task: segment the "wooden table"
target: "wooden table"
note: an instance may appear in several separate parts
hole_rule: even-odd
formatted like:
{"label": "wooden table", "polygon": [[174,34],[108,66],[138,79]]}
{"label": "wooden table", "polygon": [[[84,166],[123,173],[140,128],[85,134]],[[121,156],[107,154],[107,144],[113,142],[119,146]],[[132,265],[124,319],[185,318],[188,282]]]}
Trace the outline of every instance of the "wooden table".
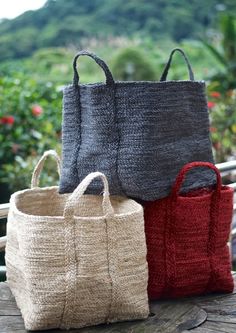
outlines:
{"label": "wooden table", "polygon": [[[104,325],[100,325],[95,327],[72,330],[69,332],[78,333],[167,333],[178,333],[182,332],[187,333],[236,333],[236,288],[234,293],[229,295],[214,295],[196,298],[191,298],[174,301],[162,301],[152,302],[151,307],[151,315],[147,320],[141,321],[125,322],[116,324]],[[25,333],[23,321],[7,283],[0,283],[0,333]],[[69,331],[63,330],[40,331],[43,332],[56,332],[65,333]],[[234,273],[235,285],[236,283],[236,273]]]}

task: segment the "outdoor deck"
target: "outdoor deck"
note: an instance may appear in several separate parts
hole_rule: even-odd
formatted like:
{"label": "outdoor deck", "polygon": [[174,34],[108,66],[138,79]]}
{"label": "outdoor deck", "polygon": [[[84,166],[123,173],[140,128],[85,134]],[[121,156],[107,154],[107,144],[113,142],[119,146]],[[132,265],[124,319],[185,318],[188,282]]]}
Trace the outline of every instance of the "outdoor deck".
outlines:
{"label": "outdoor deck", "polygon": [[[68,332],[81,333],[169,333],[191,332],[196,333],[236,333],[236,289],[233,294],[223,295],[214,295],[197,298],[182,299],[177,301],[157,301],[151,303],[151,314],[147,320],[127,322],[112,324],[73,330],[68,331],[64,330],[59,330],[41,331],[44,332],[57,332],[64,333]],[[24,323],[7,283],[0,283],[0,333],[24,333],[28,332],[24,328]],[[234,278],[236,283],[236,272]]]}

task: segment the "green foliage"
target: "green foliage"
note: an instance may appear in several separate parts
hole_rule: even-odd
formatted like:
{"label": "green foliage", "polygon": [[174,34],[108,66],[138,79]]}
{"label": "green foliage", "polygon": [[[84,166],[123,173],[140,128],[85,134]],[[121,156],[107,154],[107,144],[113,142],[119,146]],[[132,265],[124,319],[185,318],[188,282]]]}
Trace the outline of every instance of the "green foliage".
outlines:
{"label": "green foliage", "polygon": [[[27,72],[32,72],[36,81],[40,77],[41,81],[45,81],[45,82],[49,81],[54,82],[57,84],[67,83],[70,78],[71,81],[72,73],[72,68],[71,61],[74,54],[66,49],[60,48],[49,48],[47,49],[43,48],[35,52],[30,60],[26,62]],[[35,64],[37,64],[37,69],[35,72]]]}
{"label": "green foliage", "polygon": [[211,123],[211,133],[213,146],[217,163],[226,161],[228,158],[233,156],[236,152],[236,94],[236,90],[230,90],[224,93],[220,93],[219,91],[213,89],[219,86],[217,82],[212,82],[209,88],[209,101],[208,103],[210,111]]}
{"label": "green foliage", "polygon": [[235,81],[236,73],[236,18],[231,15],[221,15],[220,20],[219,28],[220,28],[219,42],[215,44],[214,40],[210,42],[203,40],[203,44],[216,59],[220,63],[222,67],[221,71],[217,71],[209,78],[214,81],[218,80],[221,84],[220,91],[227,91],[225,90],[236,88],[236,79]]}
{"label": "green foliage", "polygon": [[[39,152],[37,156],[33,156],[31,155],[24,158],[19,155],[16,155],[13,163],[5,163],[3,166],[3,176],[1,181],[7,183],[8,187],[11,192],[17,191],[21,189],[29,188],[30,186],[32,173],[40,157]],[[58,184],[59,177],[57,173],[55,165],[55,161],[50,160],[45,163],[44,169],[40,178],[40,187],[49,186],[54,186]],[[59,149],[56,150],[59,151]]]}
{"label": "green foliage", "polygon": [[[13,77],[24,74],[24,80],[29,79],[33,81],[40,82],[40,84],[51,84],[57,87],[71,82],[73,76],[72,63],[72,59],[77,51],[61,48],[43,48],[33,53],[32,58],[13,60],[0,63],[0,77],[8,76]],[[104,80],[104,76],[102,71],[99,66],[90,59],[83,57],[78,60],[78,66],[81,82],[95,82]]]}
{"label": "green foliage", "polygon": [[22,73],[16,73],[10,77],[0,77],[0,175],[1,183],[6,182],[12,191],[26,186],[30,181],[25,182],[25,173],[28,178],[30,174],[27,162],[37,156],[42,154],[46,149],[54,148],[58,148],[60,143],[61,119],[61,93],[55,84],[48,82],[38,82]]}
{"label": "green foliage", "polygon": [[133,48],[125,48],[120,50],[118,54],[115,57],[113,62],[112,71],[114,75],[117,80],[131,81],[140,80],[156,80],[157,76],[155,70],[150,61],[148,61],[149,57],[138,49]]}
{"label": "green foliage", "polygon": [[[44,7],[35,11],[29,11],[18,17],[13,20],[3,20],[0,24],[0,60],[5,60],[11,58],[25,57],[31,55],[34,51],[43,47],[61,47],[74,45],[77,48],[81,48],[84,43],[84,39],[96,38],[101,39],[105,39],[111,36],[132,36],[137,35],[142,37],[149,36],[156,41],[160,37],[172,39],[178,42],[184,39],[196,38],[204,34],[205,30],[212,26],[217,18],[219,5],[218,0],[199,0],[195,1],[181,0],[183,1],[171,0],[167,1],[161,0],[92,0],[88,1],[82,0],[48,0]],[[220,6],[227,12],[232,12],[236,10],[236,5],[235,1],[227,0],[222,0]]]}
{"label": "green foliage", "polygon": [[[0,62],[0,187],[7,183],[11,192],[29,186],[31,173],[34,165],[44,150],[52,148],[60,152],[61,108],[62,86],[69,83],[72,77],[72,59],[76,51],[72,49],[50,47],[36,50],[31,58]],[[223,161],[236,153],[236,141],[235,90],[230,90],[229,80],[234,62],[233,44],[228,42],[232,36],[232,21],[227,29],[227,39],[222,32],[221,46],[213,41],[210,45],[212,50],[204,44],[195,40],[186,40],[177,45],[184,48],[192,63],[196,78],[200,80],[206,77],[212,77],[209,89],[209,95],[216,91],[220,93],[220,97],[210,96],[210,101],[215,104],[210,108],[212,137],[217,162]],[[103,40],[94,38],[86,41],[85,47],[101,56],[108,63],[116,80],[158,80],[166,62],[171,48],[177,46],[173,41],[164,37],[156,43],[151,36],[141,38],[137,36],[131,39],[120,37],[107,38]],[[103,72],[99,66],[89,58],[81,57],[77,65],[79,71],[81,82],[96,82],[105,80]],[[185,64],[181,56],[177,54],[174,57],[168,79],[184,80],[188,78],[188,72]],[[95,8],[100,0],[85,4],[84,8],[76,9],[72,16],[66,17],[76,31],[76,14],[78,10],[85,21],[88,13]],[[119,9],[120,13],[131,11],[140,16],[140,22],[146,27],[144,17],[150,3],[144,3],[143,14],[139,13],[137,7],[134,11],[134,2],[130,1],[127,5]],[[57,181],[58,177],[54,171],[54,163],[48,163],[49,176],[46,172],[42,178],[41,185],[54,185]],[[48,11],[48,6],[52,6],[55,10],[55,15],[63,18],[63,9],[56,11],[55,4],[61,1],[50,1],[39,16],[39,27]],[[159,15],[150,25],[160,29],[161,17]],[[98,14],[103,18],[101,28],[106,25],[105,14],[100,7]],[[20,29],[21,22],[25,15],[11,22]],[[111,11],[116,2],[108,4],[107,10]],[[53,24],[46,26],[53,34]],[[27,13],[27,19],[30,23],[30,17],[35,13]],[[224,80],[218,77],[216,73],[224,74]],[[228,68],[229,58],[232,64]],[[132,25],[137,23],[131,21],[130,30]],[[65,6],[70,6],[71,0]],[[116,20],[115,13],[112,19]],[[10,36],[3,34],[6,38]],[[38,40],[43,37],[39,36]]]}
{"label": "green foliage", "polygon": [[211,81],[209,86],[210,96],[210,100],[209,104],[211,112],[212,126],[211,128],[213,145],[217,162],[222,162],[226,160],[230,157],[235,156],[236,152],[236,83],[235,79],[236,75],[236,18],[230,14],[224,14],[220,16],[219,25],[219,31],[216,35],[217,38],[214,38],[210,41],[203,40],[202,42],[205,47],[218,63],[221,66],[216,66],[211,74],[208,78]]}

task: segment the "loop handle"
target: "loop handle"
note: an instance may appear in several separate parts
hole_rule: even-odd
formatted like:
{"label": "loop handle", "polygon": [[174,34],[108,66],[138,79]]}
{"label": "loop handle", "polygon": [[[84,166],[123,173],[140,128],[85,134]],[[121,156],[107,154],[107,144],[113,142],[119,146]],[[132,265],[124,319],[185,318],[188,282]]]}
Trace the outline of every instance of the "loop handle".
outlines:
{"label": "loop handle", "polygon": [[103,196],[103,200],[102,204],[103,212],[106,217],[114,215],[114,211],[110,201],[109,187],[108,182],[106,177],[103,173],[97,172],[93,172],[95,173],[91,173],[83,179],[83,180],[69,197],[66,203],[64,210],[64,214],[63,214],[65,218],[67,217],[72,218],[74,215],[74,211],[77,203],[80,198],[84,193],[89,185],[95,178],[99,178],[103,181],[104,189]]}
{"label": "loop handle", "polygon": [[61,161],[59,156],[56,151],[52,150],[47,150],[49,151],[45,151],[43,155],[38,162],[35,167],[32,175],[31,182],[31,188],[38,187],[40,174],[41,174],[45,161],[49,155],[50,156],[51,156],[56,160],[57,164],[57,170],[60,177],[61,163]]}
{"label": "loop handle", "polygon": [[115,82],[113,78],[112,74],[106,63],[100,58],[96,55],[90,52],[83,50],[76,54],[76,55],[73,61],[73,66],[74,74],[73,83],[74,85],[78,85],[79,81],[79,75],[77,69],[77,59],[81,56],[87,56],[93,59],[103,70],[105,74],[106,78],[106,84],[109,85],[113,85]]}
{"label": "loop handle", "polygon": [[169,57],[169,58],[168,62],[167,62],[163,72],[161,76],[160,81],[166,81],[168,73],[169,70],[171,65],[172,59],[173,56],[176,51],[180,52],[184,59],[187,65],[189,74],[189,79],[190,81],[194,81],[194,76],[192,68],[188,59],[186,55],[183,50],[179,48],[174,48],[176,49],[173,49]]}
{"label": "loop handle", "polygon": [[187,172],[196,167],[205,167],[210,169],[214,171],[216,175],[217,180],[216,189],[216,193],[219,194],[220,194],[222,184],[221,177],[219,170],[211,163],[207,162],[192,162],[187,164],[182,168],[177,177],[171,192],[171,197],[176,199],[177,198],[181,187],[185,178]]}

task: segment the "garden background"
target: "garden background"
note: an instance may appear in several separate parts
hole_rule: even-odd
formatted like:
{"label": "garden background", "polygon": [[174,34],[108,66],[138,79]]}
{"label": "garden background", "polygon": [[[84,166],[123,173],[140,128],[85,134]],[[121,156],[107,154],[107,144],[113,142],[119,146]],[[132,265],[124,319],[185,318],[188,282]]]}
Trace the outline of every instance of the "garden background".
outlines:
{"label": "garden background", "polygon": [[[72,78],[72,59],[77,50],[87,49],[100,55],[110,66],[117,80],[159,80],[161,72],[171,49],[177,46],[185,50],[193,66],[196,79],[207,81],[212,140],[216,163],[236,158],[236,19],[232,13],[236,13],[236,0],[197,0],[193,1],[181,0],[62,0],[48,0],[43,7],[35,11],[29,11],[12,20],[5,19],[0,22],[0,202],[7,202],[12,192],[29,186],[32,169],[38,158],[46,149],[52,148],[61,153],[61,125],[62,91],[64,85],[70,83]],[[104,80],[102,72],[91,60],[82,58],[79,62],[81,82],[94,82]],[[185,62],[176,54],[169,79],[183,80],[188,78]],[[43,173],[41,185],[52,185],[58,181],[54,166],[49,163],[47,173]]]}

